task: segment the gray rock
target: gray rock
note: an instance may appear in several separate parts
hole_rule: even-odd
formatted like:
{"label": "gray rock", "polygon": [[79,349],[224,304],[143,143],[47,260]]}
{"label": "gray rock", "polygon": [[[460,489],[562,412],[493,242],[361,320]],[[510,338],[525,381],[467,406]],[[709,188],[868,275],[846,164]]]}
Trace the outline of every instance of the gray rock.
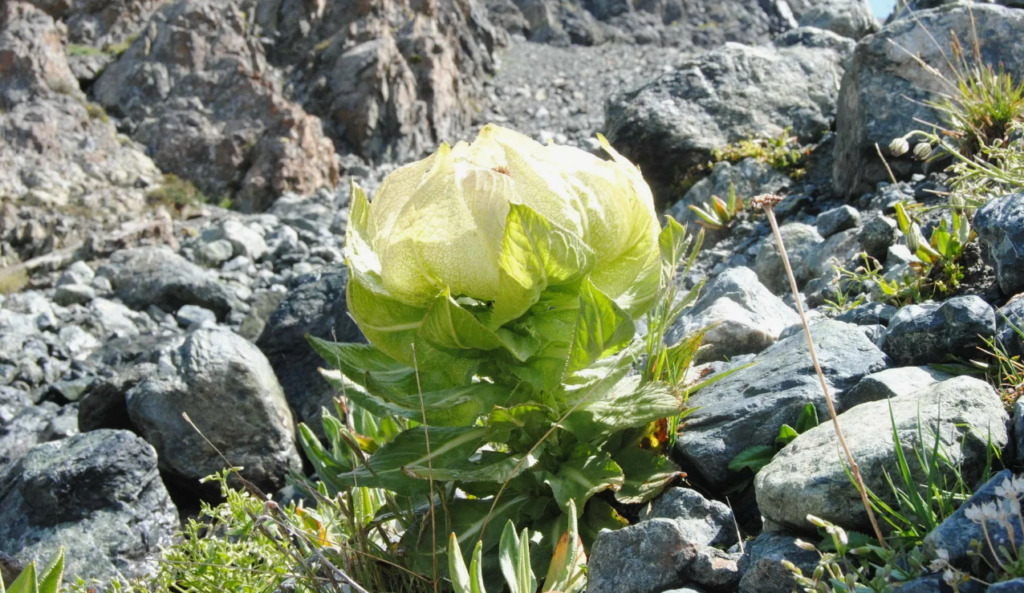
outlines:
{"label": "gray rock", "polygon": [[128,366],[114,376],[96,381],[84,395],[78,406],[78,426],[83,433],[103,428],[131,430],[133,426],[127,409],[126,393],[141,382],[157,373],[158,369],[156,364],[144,362]]}
{"label": "gray rock", "polygon": [[[991,199],[976,212],[973,224],[980,240],[987,246],[989,255],[994,262],[999,285],[1004,294],[1011,295],[1024,292],[1024,193],[1017,193],[1004,197]],[[1020,69],[1024,73],[1024,63]]]}
{"label": "gray rock", "polygon": [[666,335],[667,343],[674,343],[703,328],[709,328],[703,342],[704,347],[699,354],[701,360],[722,360],[726,357],[759,352],[776,341],[783,329],[799,321],[797,314],[759,282],[757,275],[749,267],[732,268],[716,277],[705,289],[693,307],[670,327]]}
{"label": "gray rock", "polygon": [[884,400],[914,393],[951,378],[953,376],[923,365],[915,367],[899,367],[887,369],[865,376],[853,387],[843,394],[841,408],[846,409],[868,402]]}
{"label": "gray rock", "polygon": [[[920,479],[921,471],[914,451],[922,447],[932,449],[937,434],[945,456],[956,465],[968,485],[979,477],[991,444],[999,450],[1006,445],[1008,420],[999,397],[987,383],[970,377],[957,377],[931,386],[922,391],[888,400],[862,404],[842,413],[839,418],[850,450],[859,467],[866,486],[889,504],[895,504],[894,495],[886,480],[885,471],[892,472],[897,465],[892,434],[894,424],[885,421],[891,414],[912,474]],[[870,527],[858,493],[846,473],[832,423],[824,423],[802,434],[785,448],[754,477],[758,507],[765,518],[782,525],[800,530],[810,528],[805,516],[812,514],[847,528],[868,532]],[[953,469],[940,464],[939,471],[949,479],[953,478]]]}
{"label": "gray rock", "polygon": [[9,388],[4,388],[6,396],[15,398],[14,394],[19,394],[15,400],[8,399],[6,414],[10,417],[0,425],[0,469],[17,460],[35,445],[53,440],[55,436],[51,430],[51,424],[60,412],[60,408],[52,402],[45,401],[33,406],[24,394],[25,399],[21,399],[23,392]]}
{"label": "gray rock", "polygon": [[788,560],[800,568],[805,575],[811,575],[820,558],[817,553],[803,549],[795,545],[796,538],[779,533],[763,532],[751,542],[746,545],[746,552],[740,563],[740,568],[743,574],[739,584],[739,593],[789,593],[800,588],[791,571],[782,566],[781,561]]}
{"label": "gray rock", "polygon": [[836,317],[837,321],[860,325],[874,325],[879,324],[884,326],[888,325],[892,318],[899,309],[895,306],[876,302],[869,302],[858,306]]}
{"label": "gray rock", "polygon": [[[687,420],[675,447],[687,471],[694,470],[715,486],[725,485],[736,476],[727,467],[730,460],[743,450],[754,445],[769,445],[773,443],[782,424],[793,424],[806,403],[815,403],[820,419],[827,415],[820,384],[814,373],[803,332],[799,333],[778,342],[754,357],[753,365],[699,391],[690,397],[689,404],[694,410]],[[889,363],[888,357],[869,340],[858,326],[827,320],[811,326],[817,353],[834,398],[841,401],[843,392],[852,387],[865,375],[884,369]]]}
{"label": "gray rock", "polygon": [[800,27],[812,27],[828,30],[842,36],[857,39],[878,31],[879,24],[873,13],[872,8],[866,0],[828,0],[811,5],[800,17],[799,22]]}
{"label": "gray rock", "polygon": [[941,361],[950,355],[967,358],[977,355],[977,347],[984,346],[984,339],[995,335],[995,311],[978,296],[970,295],[952,298],[941,304],[929,303],[905,306],[893,316],[884,335],[882,349],[900,365],[909,366]]}
{"label": "gray rock", "polygon": [[716,195],[727,201],[732,187],[744,204],[749,204],[750,198],[761,193],[781,193],[793,183],[788,177],[756,159],[748,158],[734,164],[727,161],[717,163],[709,176],[699,181],[686,193],[684,197],[669,208],[669,214],[679,222],[696,222],[697,216],[689,209],[690,205],[704,207],[711,202],[712,196]]}
{"label": "gray rock", "polygon": [[859,239],[862,250],[869,256],[881,262],[885,261],[889,248],[895,244],[898,238],[898,226],[895,220],[885,216],[878,215],[870,218],[863,224]]}
{"label": "gray rock", "polygon": [[816,220],[816,226],[819,233],[823,238],[827,238],[838,232],[856,228],[861,226],[861,217],[859,211],[848,205],[844,205],[826,211],[819,214]]}
{"label": "gray rock", "polygon": [[55,286],[72,285],[89,285],[92,281],[95,275],[91,267],[84,262],[79,260],[74,262],[66,269],[62,273]]}
{"label": "gray rock", "polygon": [[61,345],[62,349],[71,360],[83,360],[87,358],[97,349],[101,346],[101,342],[89,332],[76,325],[69,325],[60,328],[57,334],[58,339]]}
{"label": "gray rock", "polygon": [[741,556],[739,552],[730,553],[711,547],[691,546],[684,547],[681,556],[684,564],[680,569],[680,573],[684,581],[713,590],[732,591],[736,590],[741,577],[738,565]]}
{"label": "gray rock", "polygon": [[[817,252],[824,240],[814,227],[800,223],[791,223],[780,226],[780,231],[794,275],[799,286],[815,276],[815,271],[811,266],[811,259],[817,256]],[[789,294],[790,287],[786,272],[773,235],[769,234],[762,241],[755,260],[754,269],[762,283],[776,294]]]}
{"label": "gray rock", "polygon": [[[195,486],[197,480],[222,469],[228,464],[245,467],[241,475],[266,491],[272,491],[282,486],[287,472],[300,470],[301,464],[296,447],[291,413],[273,371],[262,353],[251,343],[229,331],[199,329],[189,335],[173,355],[174,360],[162,365],[159,373],[146,379],[127,392],[126,398],[129,415],[141,434],[158,450],[161,468]],[[226,461],[206,443],[206,438],[224,454]],[[184,420],[182,414],[187,414],[195,424],[195,429]]]}
{"label": "gray rock", "polygon": [[843,59],[852,50],[853,41],[821,30],[800,30],[780,36],[773,45],[757,47],[729,44],[684,62],[675,70],[638,89],[609,100],[606,109],[606,128],[613,145],[625,155],[638,163],[662,204],[675,198],[674,186],[692,166],[706,162],[715,148],[759,134],[778,135],[786,128],[803,141],[816,140],[828,129],[835,110],[835,80],[841,76]]}
{"label": "gray rock", "polygon": [[88,309],[91,321],[97,328],[97,332],[109,338],[113,337],[130,338],[140,335],[140,330],[152,330],[152,323],[146,315],[130,309],[121,303],[102,298],[97,298],[90,302]]}
{"label": "gray rock", "polygon": [[[991,520],[987,520],[984,532],[980,523],[967,518],[967,511],[987,503],[1003,504],[1008,498],[1012,500],[1013,494],[1001,496],[996,493],[996,489],[1008,486],[1007,481],[1013,479],[1014,475],[1008,470],[1003,470],[994,476],[980,488],[949,517],[924,538],[925,554],[934,555],[936,550],[941,549],[948,553],[950,564],[971,566],[971,558],[974,553],[972,542],[986,542],[986,532],[996,550],[1003,546],[1010,549],[1024,538],[1023,527],[1017,519],[1011,517],[1009,524],[1014,533],[1009,533],[1005,526]],[[980,559],[975,558],[973,565],[985,577],[988,567],[995,564],[991,547],[983,543],[981,551],[984,559],[991,564],[983,566],[978,566]],[[1021,500],[1021,495],[1017,492],[1016,499]]]}
{"label": "gray rock", "polygon": [[987,590],[990,593],[1024,593],[1024,578],[1020,577],[992,584]]}
{"label": "gray rock", "polygon": [[236,220],[226,219],[217,227],[204,231],[202,238],[208,243],[223,239],[229,242],[232,247],[232,255],[237,256],[244,256],[252,261],[258,261],[267,253],[267,245],[262,235],[258,232]]}
{"label": "gray rock", "polygon": [[326,363],[310,347],[306,338],[307,334],[324,339],[341,342],[365,342],[361,332],[348,314],[345,296],[348,277],[347,267],[335,266],[316,277],[307,277],[305,282],[291,290],[271,317],[256,343],[270,362],[299,421],[306,422],[316,431],[320,430],[320,411],[323,406],[333,410],[331,402],[337,390],[321,377],[317,369]]}
{"label": "gray rock", "polygon": [[688,560],[684,555],[684,550],[690,546],[681,527],[673,520],[656,518],[613,531],[607,530],[601,532],[593,545],[588,563],[588,593],[651,593],[681,586],[686,583],[679,573]]}
{"label": "gray rock", "polygon": [[685,541],[700,546],[728,547],[737,542],[737,528],[733,514],[729,507],[719,501],[709,500],[694,490],[676,487],[666,490],[639,514],[641,521],[657,518],[674,520],[680,528]]}
{"label": "gray rock", "polygon": [[175,311],[185,304],[193,304],[212,310],[222,319],[237,302],[233,295],[209,272],[198,267],[165,247],[142,247],[117,252],[112,255],[107,265],[101,267],[100,272],[110,277],[116,295],[127,305],[137,310],[143,310],[153,304],[166,311]]}
{"label": "gray rock", "polygon": [[96,291],[92,286],[80,284],[64,284],[59,286],[55,289],[53,298],[55,303],[62,306],[68,306],[76,304],[84,305],[93,300],[96,296]]}
{"label": "gray rock", "polygon": [[198,263],[208,267],[218,267],[233,256],[234,252],[234,247],[231,242],[225,239],[218,239],[204,242],[195,250],[195,258]]}
{"label": "gray rock", "polygon": [[178,527],[178,514],[158,474],[156,453],[144,440],[126,431],[100,430],[37,446],[0,474],[0,547],[22,562],[33,560],[48,561],[62,545],[65,549],[66,581],[73,581],[74,577],[108,579],[117,574],[130,578],[142,576],[155,570],[157,549],[168,544]]}
{"label": "gray rock", "polygon": [[996,311],[996,338],[1009,355],[1024,356],[1024,292],[1011,300],[1005,305]]}
{"label": "gray rock", "polygon": [[216,324],[216,316],[211,310],[193,305],[183,305],[175,314],[175,318],[181,328],[194,329],[201,327],[214,327]]}
{"label": "gray rock", "polygon": [[[920,122],[943,124],[942,115],[927,103],[949,90],[947,83],[921,65],[919,61],[939,71],[949,80],[955,80],[946,57],[950,52],[952,32],[967,45],[977,40],[986,64],[1004,64],[1007,73],[1019,78],[1024,71],[1024,48],[1015,41],[1024,25],[1024,12],[999,6],[976,4],[971,10],[964,6],[916,12],[914,18],[898,20],[887,25],[878,33],[864,38],[858,43],[842,81],[836,113],[836,138],[833,189],[836,194],[851,197],[873,190],[876,183],[890,178],[876,151],[875,144],[885,149],[893,139],[929,125]],[[886,154],[887,162],[898,179],[907,179],[914,173],[921,171],[923,165],[909,154],[896,158]]]}

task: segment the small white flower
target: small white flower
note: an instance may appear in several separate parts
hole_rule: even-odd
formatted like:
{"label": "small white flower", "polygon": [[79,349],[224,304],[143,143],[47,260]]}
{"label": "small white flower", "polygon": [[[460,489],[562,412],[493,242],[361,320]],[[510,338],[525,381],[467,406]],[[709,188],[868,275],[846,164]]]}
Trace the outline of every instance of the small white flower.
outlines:
{"label": "small white flower", "polygon": [[947,568],[943,573],[942,577],[944,582],[948,585],[952,587],[955,582],[955,575],[952,569]]}
{"label": "small white flower", "polygon": [[994,488],[994,493],[998,496],[1005,499],[1013,498],[1015,497],[1012,488],[1011,480],[1008,478],[1004,478],[1003,482],[999,485]]}
{"label": "small white flower", "polygon": [[949,552],[944,549],[937,549],[935,553],[936,557],[929,565],[929,570],[933,572],[937,572],[941,570],[949,568]]}
{"label": "small white flower", "polygon": [[979,524],[985,519],[982,513],[981,505],[976,504],[969,507],[966,507],[964,513],[965,517],[974,523]]}

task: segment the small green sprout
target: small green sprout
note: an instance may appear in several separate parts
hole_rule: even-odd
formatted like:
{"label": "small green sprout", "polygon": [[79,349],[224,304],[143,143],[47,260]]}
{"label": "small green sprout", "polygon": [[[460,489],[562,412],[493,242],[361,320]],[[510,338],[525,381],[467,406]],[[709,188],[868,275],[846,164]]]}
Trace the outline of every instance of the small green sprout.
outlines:
{"label": "small green sprout", "polygon": [[711,202],[701,206],[691,205],[687,206],[698,216],[697,223],[708,230],[720,230],[732,226],[744,206],[742,198],[737,197],[734,185],[730,183],[730,189],[728,201],[724,200],[716,195],[712,195]]}

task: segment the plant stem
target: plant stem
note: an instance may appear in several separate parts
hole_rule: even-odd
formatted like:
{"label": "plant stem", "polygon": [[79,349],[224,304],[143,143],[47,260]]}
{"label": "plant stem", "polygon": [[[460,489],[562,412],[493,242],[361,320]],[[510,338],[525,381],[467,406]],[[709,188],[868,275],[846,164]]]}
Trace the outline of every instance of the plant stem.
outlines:
{"label": "plant stem", "polygon": [[774,205],[781,200],[777,195],[766,194],[754,198],[753,205],[762,207],[766,214],[781,256],[808,345],[810,356],[824,394],[824,398],[838,438],[852,472],[864,506],[878,542],[883,549],[888,548],[877,522],[868,497],[867,491],[857,465],[847,444],[839,423],[836,411],[831,398],[826,380],[818,360],[807,318],[802,305],[796,280],[792,270],[774,212]]}

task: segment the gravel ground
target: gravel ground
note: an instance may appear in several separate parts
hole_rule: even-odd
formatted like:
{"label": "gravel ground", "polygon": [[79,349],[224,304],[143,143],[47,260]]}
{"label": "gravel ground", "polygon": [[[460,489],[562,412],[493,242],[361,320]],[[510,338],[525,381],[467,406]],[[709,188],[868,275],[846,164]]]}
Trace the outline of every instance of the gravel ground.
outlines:
{"label": "gravel ground", "polygon": [[508,47],[500,52],[500,69],[494,77],[486,82],[487,96],[474,123],[477,129],[487,123],[496,123],[522,132],[544,142],[549,141],[579,146],[593,150],[597,147],[595,135],[604,129],[606,99],[610,96],[636,87],[675,67],[687,55],[677,48],[647,45],[613,44],[561,48],[513,38]]}

